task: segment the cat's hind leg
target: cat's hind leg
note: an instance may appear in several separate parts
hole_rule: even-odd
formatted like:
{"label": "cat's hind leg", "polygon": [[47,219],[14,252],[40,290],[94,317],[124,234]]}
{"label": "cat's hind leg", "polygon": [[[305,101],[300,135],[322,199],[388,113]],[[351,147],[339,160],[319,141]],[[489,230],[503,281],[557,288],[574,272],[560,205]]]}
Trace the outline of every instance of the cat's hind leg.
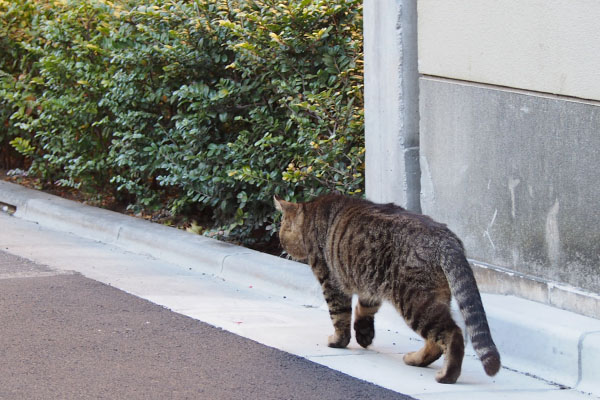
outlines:
{"label": "cat's hind leg", "polygon": [[436,380],[440,383],[447,383],[451,384],[456,382],[461,372],[462,363],[464,356],[464,339],[460,328],[454,324],[454,327],[449,327],[438,340],[438,344],[440,344],[444,351],[444,364],[441,370],[436,373]]}
{"label": "cat's hind leg", "polygon": [[433,340],[426,340],[424,346],[419,350],[414,352],[408,353],[403,357],[404,362],[408,365],[420,367],[426,367],[441,357],[443,353],[443,349]]}
{"label": "cat's hind leg", "polygon": [[426,294],[414,295],[405,301],[400,309],[409,326],[426,340],[425,347],[417,352],[407,354],[403,360],[410,365],[425,366],[441,356],[440,348],[444,355],[444,366],[436,373],[436,380],[441,383],[455,383],[460,374],[464,355],[464,341],[462,333],[452,317],[449,302],[443,301],[436,296]]}
{"label": "cat's hind leg", "polygon": [[355,308],[355,317],[354,326],[356,341],[364,348],[368,347],[372,342],[375,335],[374,322],[374,316],[381,306],[381,301],[377,300],[365,300],[359,297],[358,303]]}

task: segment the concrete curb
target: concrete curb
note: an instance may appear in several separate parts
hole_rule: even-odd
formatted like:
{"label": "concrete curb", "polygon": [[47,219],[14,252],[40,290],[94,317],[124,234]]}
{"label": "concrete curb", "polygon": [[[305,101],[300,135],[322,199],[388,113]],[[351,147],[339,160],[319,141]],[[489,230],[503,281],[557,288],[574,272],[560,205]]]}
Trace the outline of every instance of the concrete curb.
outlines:
{"label": "concrete curb", "polygon": [[503,358],[503,365],[516,370],[528,373],[561,385],[600,395],[598,383],[600,376],[600,353],[594,357],[594,346],[600,343],[600,334],[593,336],[600,325],[600,321],[591,318],[512,296],[492,295],[483,295],[485,306],[493,336]]}
{"label": "concrete curb", "polygon": [[0,180],[0,202],[16,208],[15,217],[34,222],[47,227],[116,246],[133,253],[144,254],[179,266],[189,271],[210,274],[243,285],[252,285],[256,290],[267,289],[273,293],[273,287],[280,288],[275,294],[284,296],[315,306],[320,306],[324,301],[320,292],[320,288],[308,266],[295,262],[216,240],[107,210],[89,206]]}
{"label": "concrete curb", "polygon": [[[114,245],[131,252],[143,254],[174,264],[188,271],[213,275],[238,284],[269,292],[272,296],[284,296],[307,305],[320,306],[324,304],[319,285],[306,265],[219,241],[110,211],[88,206],[0,180],[0,203],[16,207],[15,216],[57,230]],[[600,321],[545,305],[510,296],[483,294],[483,298],[492,331],[506,367],[537,376],[549,381],[600,396]]]}
{"label": "concrete curb", "polygon": [[581,374],[579,378],[579,383],[577,386],[578,389],[584,392],[596,394],[596,395],[600,394],[600,340],[600,331],[588,333],[581,338],[580,351]]}

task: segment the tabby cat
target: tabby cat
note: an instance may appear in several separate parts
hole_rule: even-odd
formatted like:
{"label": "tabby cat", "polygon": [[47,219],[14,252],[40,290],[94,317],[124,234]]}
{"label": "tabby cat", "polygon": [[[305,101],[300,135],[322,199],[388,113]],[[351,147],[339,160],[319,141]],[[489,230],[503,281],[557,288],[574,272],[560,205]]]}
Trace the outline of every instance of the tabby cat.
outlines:
{"label": "tabby cat", "polygon": [[328,194],[308,203],[291,203],[275,197],[275,207],[283,213],[279,234],[282,247],[292,258],[309,263],[322,288],[335,332],[329,339],[329,347],[343,348],[347,346],[351,337],[352,294],[358,294],[358,302],[354,312],[354,326],[356,341],[363,347],[370,346],[374,337],[374,316],[383,300],[391,302],[412,329],[425,339],[424,347],[418,351],[405,354],[404,363],[424,368],[445,354],[443,368],[435,375],[439,383],[455,383],[460,374],[464,352],[464,342],[461,330],[452,318],[450,308],[451,294],[456,298],[474,348],[488,375],[494,376],[500,368],[500,356],[492,339],[478,289],[460,239],[445,226],[426,216],[413,213],[393,204],[378,204],[337,194]]}

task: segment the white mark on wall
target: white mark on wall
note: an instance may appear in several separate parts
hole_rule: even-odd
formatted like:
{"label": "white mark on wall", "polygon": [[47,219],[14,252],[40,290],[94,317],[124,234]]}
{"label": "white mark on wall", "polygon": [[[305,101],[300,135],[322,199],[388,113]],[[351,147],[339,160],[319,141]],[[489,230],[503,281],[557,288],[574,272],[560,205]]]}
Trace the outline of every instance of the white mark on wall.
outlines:
{"label": "white mark on wall", "polygon": [[555,202],[548,212],[546,219],[545,230],[545,236],[547,248],[547,254],[550,261],[554,266],[560,262],[560,238],[558,221],[559,205],[559,201],[557,198]]}
{"label": "white mark on wall", "polygon": [[486,230],[484,233],[484,235],[489,241],[491,245],[494,250],[496,249],[495,246],[495,245],[489,233],[490,232]]}
{"label": "white mark on wall", "polygon": [[519,184],[521,179],[517,179],[509,178],[508,183],[508,187],[510,192],[511,202],[511,214],[513,219],[514,219],[516,215],[515,198],[515,189]]}
{"label": "white mark on wall", "polygon": [[524,106],[520,108],[520,112],[521,111],[526,114],[530,113],[530,108],[526,106]]}
{"label": "white mark on wall", "polygon": [[489,179],[487,185],[487,190],[491,189],[490,188],[491,183],[491,179]]}
{"label": "white mark on wall", "polygon": [[560,91],[562,92],[566,91],[565,90],[567,79],[567,75],[566,73],[562,73],[560,74],[559,83]]}
{"label": "white mark on wall", "polygon": [[421,202],[422,212],[425,214],[429,214],[434,210],[435,200],[435,192],[433,180],[429,168],[427,160],[422,154],[419,158],[420,162],[421,174]]}
{"label": "white mark on wall", "polygon": [[492,227],[494,223],[497,216],[497,209],[495,209],[492,219],[489,225],[488,226],[488,230]]}
{"label": "white mark on wall", "polygon": [[487,238],[489,241],[493,249],[495,250],[496,248],[494,243],[489,232],[490,228],[491,229],[495,222],[495,220],[497,216],[497,209],[495,209],[494,213],[491,220],[483,234],[483,236]]}
{"label": "white mark on wall", "polygon": [[514,246],[511,252],[512,256],[512,266],[515,267],[519,265],[520,263],[520,255],[519,250],[515,247]]}

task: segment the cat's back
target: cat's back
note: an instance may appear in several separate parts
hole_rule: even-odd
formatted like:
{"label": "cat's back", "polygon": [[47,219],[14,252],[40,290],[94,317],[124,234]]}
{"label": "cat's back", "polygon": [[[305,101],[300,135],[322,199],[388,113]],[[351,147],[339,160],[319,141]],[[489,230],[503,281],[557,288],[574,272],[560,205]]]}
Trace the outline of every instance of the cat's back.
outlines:
{"label": "cat's back", "polygon": [[338,195],[330,195],[323,203],[328,208],[335,211],[330,220],[331,227],[342,226],[346,228],[354,227],[387,229],[391,231],[400,230],[407,230],[414,233],[423,232],[433,233],[439,231],[448,231],[447,226],[434,220],[428,216],[411,212],[393,203],[379,204],[367,200]]}
{"label": "cat's back", "polygon": [[[420,282],[421,287],[438,287],[440,281],[442,286],[446,285],[442,270],[436,264],[438,249],[448,242],[453,247],[461,248],[461,244],[444,225],[426,216],[412,213],[398,206],[391,204],[378,204],[365,200],[343,197],[328,199],[337,205],[336,213],[332,215],[324,248],[325,260],[335,274],[336,278],[349,292],[376,294],[387,299],[393,282]],[[423,274],[422,270],[427,270],[428,274]],[[411,266],[410,271],[405,266]]]}
{"label": "cat's back", "polygon": [[374,253],[386,249],[394,253],[400,250],[408,254],[414,251],[422,255],[433,256],[434,249],[439,247],[442,243],[458,249],[462,249],[462,243],[444,224],[440,223],[425,215],[413,213],[391,203],[387,204],[377,204],[366,200],[337,195],[327,198],[328,208],[335,211],[329,216],[326,242],[330,252],[359,252],[369,248]]}

